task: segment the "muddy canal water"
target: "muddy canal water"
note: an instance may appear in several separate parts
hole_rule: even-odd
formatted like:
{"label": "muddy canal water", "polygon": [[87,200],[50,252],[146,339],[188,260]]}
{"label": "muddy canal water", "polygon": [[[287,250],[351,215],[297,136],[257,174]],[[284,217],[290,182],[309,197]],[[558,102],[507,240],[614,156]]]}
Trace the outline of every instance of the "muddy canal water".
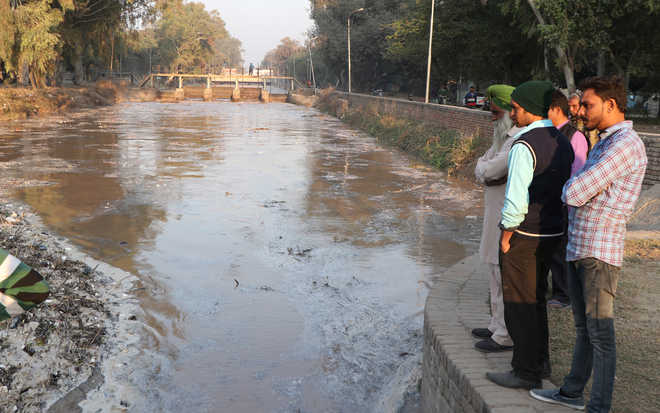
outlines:
{"label": "muddy canal water", "polygon": [[423,308],[429,285],[448,267],[478,248],[481,193],[473,187],[448,181],[444,173],[426,167],[396,150],[380,146],[376,140],[312,109],[283,104],[185,102],[177,104],[125,104],[48,121],[31,121],[3,132],[1,159],[6,182],[28,180],[29,185],[15,191],[14,196],[29,204],[52,230],[74,242],[92,256],[135,274],[141,280],[134,293],[143,311],[144,332],[135,363],[116,367],[125,370],[126,385],[133,386],[141,396],[129,401],[129,411],[248,412],[361,412],[394,410],[417,379],[421,357]]}

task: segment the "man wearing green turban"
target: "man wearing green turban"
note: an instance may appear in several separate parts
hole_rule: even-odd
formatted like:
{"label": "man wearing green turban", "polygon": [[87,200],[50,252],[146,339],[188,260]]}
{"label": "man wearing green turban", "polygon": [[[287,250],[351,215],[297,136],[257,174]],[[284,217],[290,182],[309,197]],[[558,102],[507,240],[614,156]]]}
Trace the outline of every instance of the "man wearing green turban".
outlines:
{"label": "man wearing green turban", "polygon": [[516,89],[512,86],[501,84],[491,85],[487,90],[487,98],[490,103],[491,107],[495,106],[496,110],[510,112],[512,107],[511,104],[511,94]]}
{"label": "man wearing green turban", "polygon": [[475,344],[475,348],[479,351],[488,353],[493,352],[510,351],[513,347],[513,342],[507,330],[504,318],[504,308],[501,275],[499,263],[499,242],[501,235],[501,231],[498,226],[500,219],[500,212],[503,206],[507,173],[507,156],[519,128],[515,127],[508,113],[511,108],[511,97],[514,87],[500,84],[490,86],[487,91],[487,96],[489,101],[494,124],[492,145],[484,155],[479,158],[475,170],[476,180],[485,185],[484,194],[484,201],[485,207],[480,247],[479,251],[481,260],[487,265],[490,277],[490,292],[491,318],[487,328],[476,328],[472,330],[472,336],[483,339]]}

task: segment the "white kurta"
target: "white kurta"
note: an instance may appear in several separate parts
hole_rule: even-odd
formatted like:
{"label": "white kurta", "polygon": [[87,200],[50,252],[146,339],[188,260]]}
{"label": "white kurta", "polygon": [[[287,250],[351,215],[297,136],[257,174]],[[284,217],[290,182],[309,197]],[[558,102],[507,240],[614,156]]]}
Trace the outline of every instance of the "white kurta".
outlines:
{"label": "white kurta", "polygon": [[[494,186],[486,186],[484,191],[485,197],[484,203],[485,207],[482,234],[479,252],[481,260],[486,263],[493,264],[499,264],[499,243],[501,231],[498,226],[501,219],[501,211],[504,203],[506,184]],[[475,170],[475,175],[477,180],[482,183],[488,180],[494,180],[504,177],[507,173],[507,158],[512,145],[514,136],[520,131],[520,128],[514,127],[507,134],[507,138],[499,150],[492,147],[481,157],[478,160]]]}
{"label": "white kurta", "polygon": [[[508,333],[505,323],[501,276],[499,265],[499,258],[500,230],[498,226],[501,218],[501,211],[504,202],[506,185],[485,186],[485,208],[480,250],[480,257],[483,262],[487,263],[489,268],[491,316],[488,328],[492,333],[491,339],[502,346],[512,346],[513,342]],[[489,180],[495,180],[504,177],[508,171],[507,158],[516,134],[521,130],[514,126],[507,134],[507,138],[498,151],[492,146],[478,161],[475,170],[475,175],[478,181],[483,183]]]}

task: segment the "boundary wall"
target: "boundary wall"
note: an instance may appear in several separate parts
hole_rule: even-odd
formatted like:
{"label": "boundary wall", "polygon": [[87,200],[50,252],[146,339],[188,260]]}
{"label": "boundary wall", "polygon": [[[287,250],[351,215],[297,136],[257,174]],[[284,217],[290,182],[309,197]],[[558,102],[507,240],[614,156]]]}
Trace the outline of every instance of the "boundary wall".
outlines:
{"label": "boundary wall", "polygon": [[363,108],[373,107],[382,115],[390,115],[401,118],[430,123],[445,128],[457,130],[466,136],[474,135],[488,137],[492,136],[493,128],[489,112],[481,110],[448,105],[433,104],[392,98],[374,96],[362,94],[342,92],[336,91],[332,93],[339,98],[347,100],[350,106],[355,106]]}

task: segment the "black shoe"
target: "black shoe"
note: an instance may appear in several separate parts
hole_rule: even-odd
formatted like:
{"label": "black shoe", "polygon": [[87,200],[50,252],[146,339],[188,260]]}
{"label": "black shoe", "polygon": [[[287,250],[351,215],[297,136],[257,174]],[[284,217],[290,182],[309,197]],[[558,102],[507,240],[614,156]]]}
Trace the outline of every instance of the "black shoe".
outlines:
{"label": "black shoe", "polygon": [[473,337],[482,339],[486,339],[491,337],[493,333],[487,328],[476,328],[471,331]]}
{"label": "black shoe", "polygon": [[541,380],[529,380],[523,379],[519,377],[512,371],[504,373],[494,373],[492,372],[486,373],[486,378],[498,385],[509,388],[520,388],[529,390],[537,388],[542,388],[542,384]]}
{"label": "black shoe", "polygon": [[486,353],[498,352],[509,351],[513,350],[513,346],[507,346],[501,345],[496,342],[491,338],[488,338],[475,343],[475,347],[478,351]]}

